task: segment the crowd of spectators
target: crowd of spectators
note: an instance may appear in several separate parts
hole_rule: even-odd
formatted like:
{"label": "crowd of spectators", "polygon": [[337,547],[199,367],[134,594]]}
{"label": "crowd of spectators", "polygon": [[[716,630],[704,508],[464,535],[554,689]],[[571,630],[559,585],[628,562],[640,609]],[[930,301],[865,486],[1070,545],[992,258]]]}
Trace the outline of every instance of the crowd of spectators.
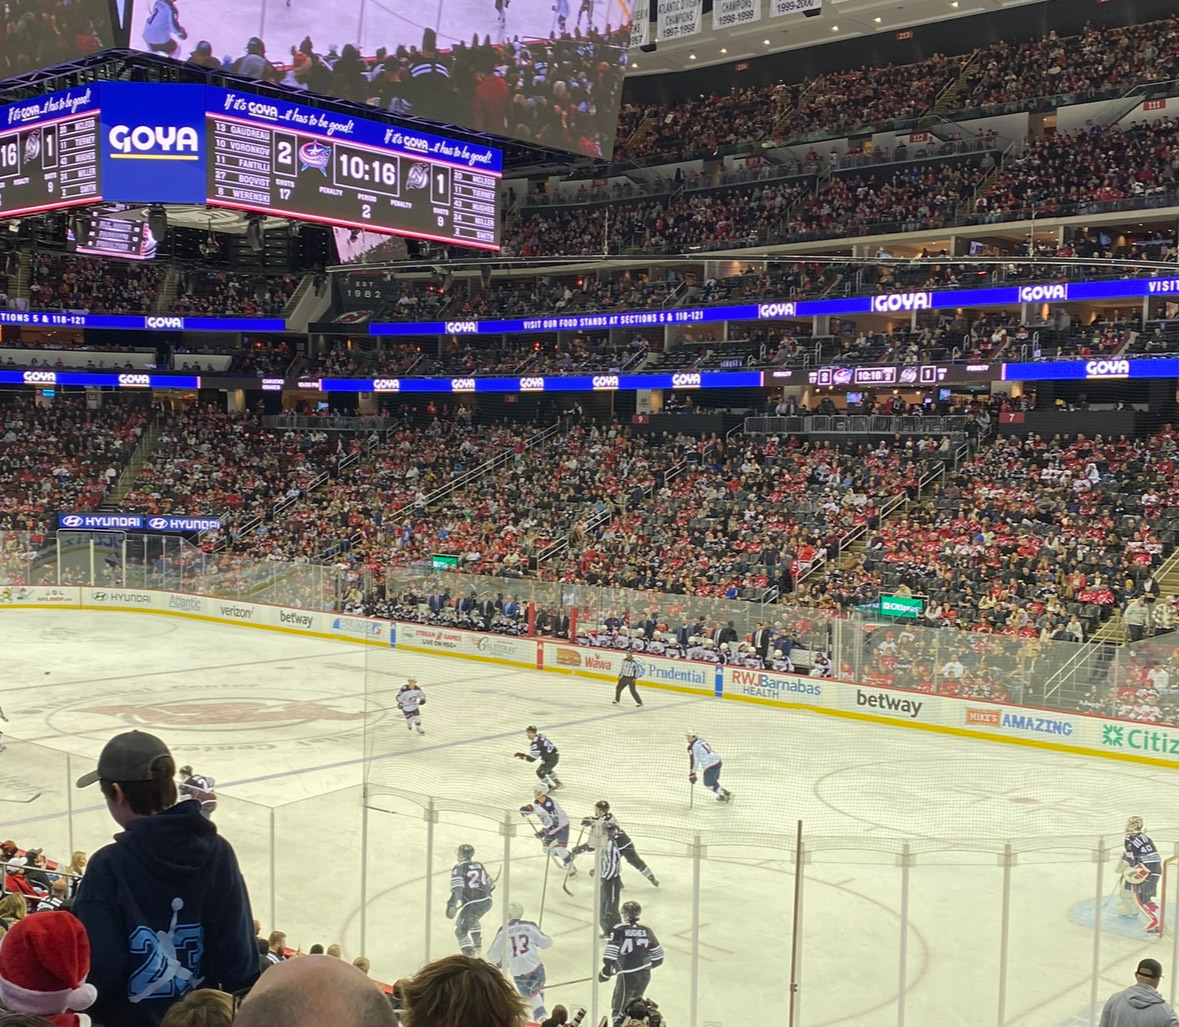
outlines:
{"label": "crowd of spectators", "polygon": [[1093,204],[1151,203],[1152,199],[1160,206],[1170,203],[1179,182],[1179,121],[1171,117],[1148,122],[1136,122],[1124,128],[1116,124],[1071,132],[1048,134],[1033,142],[1004,166],[996,180],[976,199],[974,217],[982,223],[1075,214],[1100,209]]}
{"label": "crowd of spectators", "polygon": [[1176,537],[1161,517],[1177,499],[1170,482],[1176,451],[1176,437],[1168,430],[1148,440],[1027,436],[998,439],[911,504],[904,517],[874,527],[863,550],[843,566],[829,566],[795,598],[820,607],[846,610],[872,601],[882,592],[927,596],[926,618],[931,624],[978,632],[1015,634],[1025,638],[1085,640],[1113,608],[1132,599],[1172,547]]}
{"label": "crowd of spectators", "polygon": [[679,253],[735,248],[770,241],[774,229],[793,205],[813,186],[812,178],[776,180],[759,186],[679,193],[663,201],[649,201],[631,205],[611,205],[589,208],[559,207],[525,211],[503,238],[503,256],[526,257],[551,255],[616,254],[639,249],[645,253]]}
{"label": "crowd of spectators", "polygon": [[291,274],[261,278],[230,272],[200,273],[190,272],[182,276],[176,294],[169,307],[172,312],[194,316],[280,317],[300,282],[300,276]]}
{"label": "crowd of spectators", "polygon": [[33,259],[29,287],[29,306],[35,310],[79,310],[94,313],[145,314],[151,311],[166,273],[166,267],[150,262],[120,261],[84,258],[39,252]]}
{"label": "crowd of spectators", "polygon": [[14,393],[0,411],[4,429],[0,439],[0,523],[6,531],[31,533],[34,544],[51,529],[50,516],[60,512],[92,509],[103,500],[137,446],[151,413],[145,404],[111,396],[99,408],[89,409],[84,396],[56,396],[52,404],[42,404],[28,393]]}
{"label": "crowd of spectators", "polygon": [[322,431],[269,430],[254,414],[231,415],[210,406],[194,406],[169,412],[161,425],[161,433],[135,481],[133,489],[124,496],[121,506],[130,511],[149,514],[187,514],[193,516],[218,516],[237,523],[266,514],[280,499],[297,497],[339,458],[341,441]]}
{"label": "crowd of spectators", "polygon": [[1116,28],[1088,28],[1076,36],[1059,37],[1055,31],[1028,41],[992,43],[965,57],[936,55],[912,65],[885,65],[824,74],[792,84],[779,83],[737,88],[727,95],[711,94],[672,104],[623,104],[614,159],[670,162],[716,151],[720,147],[769,142],[783,143],[844,135],[869,126],[911,122],[952,86],[959,87],[943,114],[952,119],[956,111],[993,114],[1034,107],[1039,100],[1053,106],[1127,91],[1132,85],[1179,79],[1179,17]]}

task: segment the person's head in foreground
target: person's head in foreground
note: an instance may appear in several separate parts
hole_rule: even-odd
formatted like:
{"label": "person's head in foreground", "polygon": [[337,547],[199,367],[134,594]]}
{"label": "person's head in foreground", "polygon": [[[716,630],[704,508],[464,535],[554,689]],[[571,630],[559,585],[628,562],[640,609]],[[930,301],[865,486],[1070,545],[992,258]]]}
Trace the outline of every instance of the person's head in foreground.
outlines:
{"label": "person's head in foreground", "polygon": [[160,1027],[229,1027],[233,1020],[234,1014],[233,997],[227,993],[213,989],[204,988],[190,992],[168,1009],[160,1023]]}
{"label": "person's head in foreground", "polygon": [[234,1027],[392,1027],[397,1027],[397,1020],[387,998],[364,973],[344,961],[327,956],[308,955],[278,963],[259,978],[257,983],[243,1001],[233,1022]]}
{"label": "person's head in foreground", "polygon": [[55,911],[34,914],[16,923],[0,942],[0,1004],[8,1011],[40,1015],[59,1027],[73,1027],[90,1021],[76,1014],[95,1003],[98,991],[86,980],[90,967],[90,947],[85,928],[70,912]]}
{"label": "person's head in foreground", "polygon": [[402,1027],[521,1027],[527,1020],[524,1001],[495,965],[473,957],[453,955],[435,961],[422,968],[404,987],[402,996],[405,1007],[402,1017]]}

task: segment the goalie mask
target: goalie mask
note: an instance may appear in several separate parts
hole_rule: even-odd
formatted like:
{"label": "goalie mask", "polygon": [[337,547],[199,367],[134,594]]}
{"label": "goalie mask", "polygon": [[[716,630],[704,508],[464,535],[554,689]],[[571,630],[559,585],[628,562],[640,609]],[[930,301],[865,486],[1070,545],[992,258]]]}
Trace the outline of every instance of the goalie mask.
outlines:
{"label": "goalie mask", "polygon": [[1128,818],[1125,830],[1128,835],[1136,835],[1142,833],[1144,827],[1142,818],[1138,816]]}

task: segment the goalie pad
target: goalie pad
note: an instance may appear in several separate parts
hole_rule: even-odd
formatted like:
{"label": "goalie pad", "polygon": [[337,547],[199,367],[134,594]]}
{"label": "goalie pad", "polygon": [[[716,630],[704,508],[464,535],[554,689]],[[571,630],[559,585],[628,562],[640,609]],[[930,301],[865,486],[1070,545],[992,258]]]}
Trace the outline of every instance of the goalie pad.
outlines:
{"label": "goalie pad", "polygon": [[1125,866],[1122,871],[1122,875],[1125,882],[1132,885],[1141,883],[1147,879],[1150,875],[1150,871],[1145,865],[1138,863],[1138,864]]}

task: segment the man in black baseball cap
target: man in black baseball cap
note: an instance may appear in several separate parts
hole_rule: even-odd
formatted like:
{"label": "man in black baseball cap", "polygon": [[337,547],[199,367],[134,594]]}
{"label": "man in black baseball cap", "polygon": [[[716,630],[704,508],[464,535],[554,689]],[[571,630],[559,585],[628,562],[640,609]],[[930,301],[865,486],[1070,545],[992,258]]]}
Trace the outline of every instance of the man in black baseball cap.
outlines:
{"label": "man in black baseball cap", "polygon": [[1100,1023],[1102,1027],[1179,1027],[1175,1012],[1158,991],[1158,985],[1163,975],[1161,963],[1154,958],[1146,958],[1139,961],[1135,974],[1136,984],[1111,996],[1104,1006]]}
{"label": "man in black baseball cap", "polygon": [[[200,985],[231,992],[251,985],[259,972],[249,897],[233,850],[192,799],[177,801],[176,766],[164,741],[143,731],[128,731],[113,738],[103,747],[96,770],[77,779],[79,788],[99,783],[111,816],[123,830],[91,857],[72,911],[85,926],[91,942],[91,982],[99,991],[92,1013],[96,1022],[124,1027],[157,1027],[169,1005]],[[144,975],[145,958],[154,969]]]}

